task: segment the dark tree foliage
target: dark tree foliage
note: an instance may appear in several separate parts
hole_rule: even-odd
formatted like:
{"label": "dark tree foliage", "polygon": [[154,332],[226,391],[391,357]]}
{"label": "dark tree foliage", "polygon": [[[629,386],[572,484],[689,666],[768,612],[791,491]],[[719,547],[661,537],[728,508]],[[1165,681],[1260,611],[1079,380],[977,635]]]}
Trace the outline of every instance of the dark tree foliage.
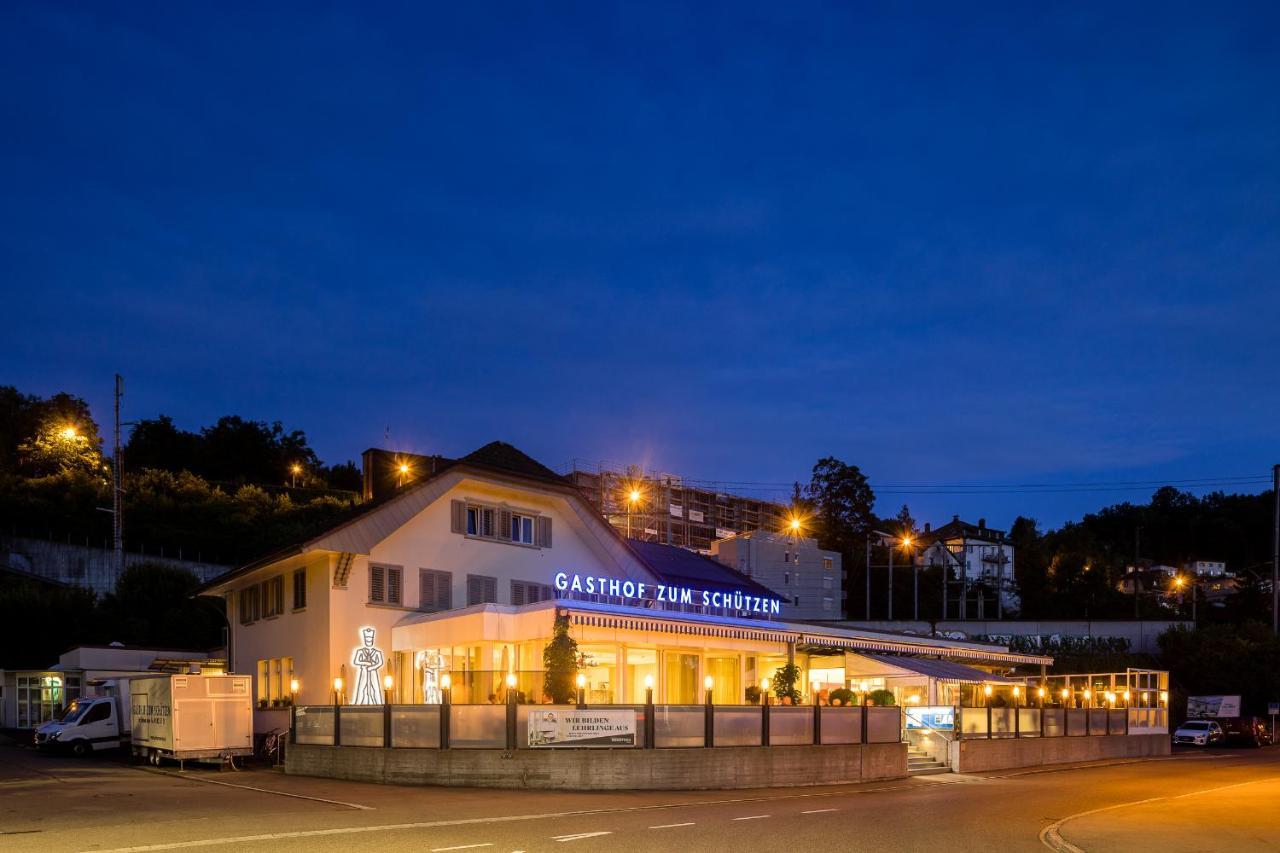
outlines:
{"label": "dark tree foliage", "polygon": [[353,461],[349,460],[344,463],[332,465],[322,469],[321,476],[330,489],[342,490],[352,492],[358,495],[363,492],[364,485],[362,469]]}
{"label": "dark tree foliage", "polygon": [[1173,684],[1187,695],[1241,695],[1244,714],[1265,714],[1268,703],[1280,699],[1280,641],[1270,633],[1269,626],[1259,622],[1249,622],[1241,625],[1212,625],[1193,630],[1178,628],[1165,632],[1159,639],[1162,662],[1170,671]]}
{"label": "dark tree foliage", "polygon": [[14,669],[44,667],[72,646],[85,643],[100,643],[109,641],[108,627],[92,592],[78,588],[61,586],[8,574],[0,573],[0,669]]}
{"label": "dark tree foliage", "polygon": [[200,464],[202,437],[198,434],[179,429],[168,415],[161,415],[157,418],[140,420],[133,426],[123,453],[124,460],[129,470],[155,469],[174,472],[185,471],[199,472]]}
{"label": "dark tree foliage", "polygon": [[159,563],[140,563],[128,567],[118,579],[115,591],[104,598],[101,608],[114,632],[127,644],[202,650],[218,646],[222,641],[222,629],[225,624],[220,608],[211,600],[200,600],[192,597],[200,584],[198,578],[188,570]]}
{"label": "dark tree foliage", "polygon": [[544,692],[554,703],[565,704],[574,701],[576,694],[575,677],[578,671],[580,658],[576,641],[569,633],[569,621],[567,616],[556,616],[553,627],[553,637],[544,649],[543,655],[544,671]]}

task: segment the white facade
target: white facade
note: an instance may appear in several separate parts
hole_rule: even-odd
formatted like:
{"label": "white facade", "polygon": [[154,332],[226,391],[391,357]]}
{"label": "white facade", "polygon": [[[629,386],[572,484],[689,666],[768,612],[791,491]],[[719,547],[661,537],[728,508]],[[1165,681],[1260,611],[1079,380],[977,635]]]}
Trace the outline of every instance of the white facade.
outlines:
{"label": "white facade", "polygon": [[[1020,606],[1015,581],[1015,550],[1002,532],[988,528],[982,520],[975,526],[956,519],[935,531],[926,531],[921,537],[922,544],[915,556],[916,565],[950,567],[957,582],[970,590],[983,586],[990,590],[999,590],[1000,606],[1005,612],[1016,611]],[[951,598],[961,600],[961,612],[949,612],[948,617],[971,618],[986,618],[998,615],[981,611],[971,612],[975,606],[980,608],[986,603],[969,597],[959,599],[960,591],[952,591]]]}
{"label": "white facade", "polygon": [[782,618],[826,620],[841,618],[843,608],[841,554],[819,548],[815,539],[754,530],[712,542],[711,554],[720,563],[771,589],[783,599]]}
{"label": "white facade", "polygon": [[1194,561],[1186,565],[1186,570],[1190,573],[1198,577],[1222,577],[1227,574],[1225,562],[1219,561]]}

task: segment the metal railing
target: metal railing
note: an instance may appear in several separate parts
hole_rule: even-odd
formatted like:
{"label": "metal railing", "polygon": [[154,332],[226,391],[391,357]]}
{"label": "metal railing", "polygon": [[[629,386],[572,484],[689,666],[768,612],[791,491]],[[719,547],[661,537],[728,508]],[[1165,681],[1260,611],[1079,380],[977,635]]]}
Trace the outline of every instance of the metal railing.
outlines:
{"label": "metal railing", "polygon": [[752,746],[879,744],[901,742],[902,712],[898,706],[806,706],[679,704],[601,705],[522,705],[510,704],[430,704],[366,706],[339,705],[297,706],[291,711],[291,741],[300,744],[394,748],[455,749],[529,749],[530,715],[542,712],[573,711],[630,711],[635,713],[634,742],[624,746],[665,749]]}

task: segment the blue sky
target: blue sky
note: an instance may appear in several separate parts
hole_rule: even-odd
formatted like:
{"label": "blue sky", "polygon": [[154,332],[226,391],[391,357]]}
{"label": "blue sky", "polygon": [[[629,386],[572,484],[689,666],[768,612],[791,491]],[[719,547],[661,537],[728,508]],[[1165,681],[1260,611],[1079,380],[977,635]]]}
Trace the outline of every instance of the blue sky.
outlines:
{"label": "blue sky", "polygon": [[[0,281],[10,321],[0,342],[0,380],[40,394],[65,389],[88,398],[105,421],[113,371],[127,376],[129,417],[167,413],[189,428],[231,412],[305,428],[324,459],[349,459],[371,444],[456,455],[500,437],[556,467],[573,458],[633,462],[702,479],[781,484],[800,478],[824,454],[860,465],[877,485],[1068,483],[1263,476],[1280,457],[1280,6],[1220,4],[1141,6],[1072,4],[826,6],[797,4],[361,5],[10,4],[1,12]],[[1147,485],[1105,492],[883,495],[883,513],[908,500],[916,517],[943,522],[953,513],[1006,525],[1019,512],[1054,524],[1111,501],[1145,497]]]}

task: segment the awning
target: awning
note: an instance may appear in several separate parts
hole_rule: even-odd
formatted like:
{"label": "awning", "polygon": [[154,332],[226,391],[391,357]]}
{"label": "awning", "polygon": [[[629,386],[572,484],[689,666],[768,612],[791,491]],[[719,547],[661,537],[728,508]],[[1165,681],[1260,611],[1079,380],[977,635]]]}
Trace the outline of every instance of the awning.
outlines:
{"label": "awning", "polygon": [[884,655],[860,653],[860,655],[883,664],[903,669],[943,681],[966,682],[1023,683],[1018,679],[1013,679],[990,673],[968,666],[950,661],[934,659],[889,655]]}

